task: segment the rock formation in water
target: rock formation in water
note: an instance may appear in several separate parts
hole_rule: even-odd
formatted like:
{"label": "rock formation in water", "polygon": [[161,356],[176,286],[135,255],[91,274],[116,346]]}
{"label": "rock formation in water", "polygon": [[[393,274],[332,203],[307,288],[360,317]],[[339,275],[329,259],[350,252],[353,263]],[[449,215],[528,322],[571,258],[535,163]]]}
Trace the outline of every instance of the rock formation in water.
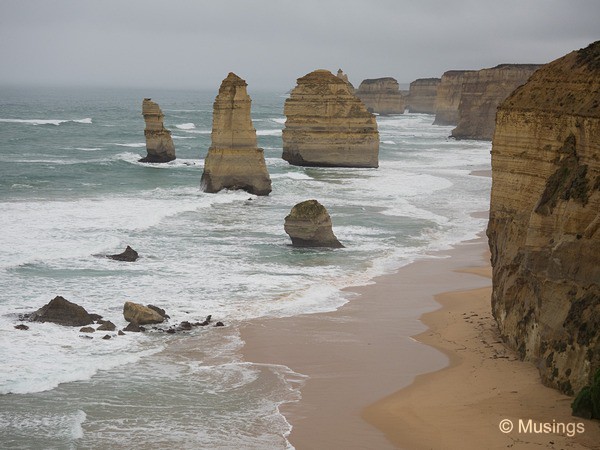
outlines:
{"label": "rock formation in water", "polygon": [[268,195],[271,191],[271,182],[264,158],[263,149],[257,147],[256,131],[251,121],[251,101],[246,89],[248,83],[233,73],[229,73],[222,83],[214,103],[212,132],[211,136],[212,142],[205,160],[204,170],[201,181],[202,188],[205,192],[214,193],[224,189],[241,189],[256,195]]}
{"label": "rock formation in water", "polygon": [[57,296],[47,304],[29,316],[29,320],[37,322],[50,322],[67,326],[83,326],[93,323],[93,317],[83,307],[71,302],[60,296]]}
{"label": "rock formation in water", "polygon": [[438,85],[435,103],[435,116],[434,125],[457,125],[459,116],[458,112],[462,91],[463,85],[466,75],[475,71],[469,70],[452,70],[444,73],[441,78],[440,84]]}
{"label": "rock formation in water", "polygon": [[353,94],[355,91],[355,89],[351,82],[349,81],[348,76],[341,70],[343,69],[338,69],[337,74],[336,76],[346,82],[350,88],[350,90]]}
{"label": "rock formation in water", "polygon": [[294,165],[305,166],[344,167],[378,167],[379,136],[375,116],[369,112],[361,101],[353,95],[347,83],[326,70],[316,70],[298,79],[298,83],[285,103],[284,112],[287,118],[283,132],[283,159]]}
{"label": "rock formation in water", "polygon": [[435,114],[435,103],[437,94],[437,90],[441,80],[440,78],[424,78],[422,79],[418,79],[410,83],[409,94],[406,100],[408,110],[412,113],[416,113]]}
{"label": "rock formation in water", "polygon": [[165,317],[147,306],[132,302],[125,302],[123,310],[124,319],[129,322],[139,325],[162,323],[165,319]]}
{"label": "rock formation in water", "polygon": [[140,162],[161,163],[168,162],[176,159],[175,152],[175,148],[171,136],[171,132],[163,127],[163,114],[158,104],[154,102],[149,98],[144,98],[142,106],[142,112],[145,122],[145,130],[144,132],[146,140],[147,156],[141,159]]}
{"label": "rock formation in water", "polygon": [[286,216],[284,226],[285,231],[290,237],[292,241],[292,245],[296,247],[319,247],[342,248],[343,246],[338,240],[333,232],[331,219],[325,207],[316,200],[308,200],[295,205],[288,216]]}
{"label": "rock formation in water", "polygon": [[363,80],[355,94],[365,105],[370,112],[386,115],[387,114],[403,114],[405,109],[404,99],[400,91],[398,82],[394,78],[388,77],[383,78]]}
{"label": "rock formation in water", "polygon": [[496,111],[499,105],[518,87],[524,84],[529,78],[542,65],[528,64],[504,64],[491,68],[467,73],[464,77],[458,111],[458,125],[452,132],[453,137],[459,139],[469,139],[492,140],[495,125]]}
{"label": "rock formation in water", "polygon": [[600,40],[586,48],[569,54],[543,67],[533,74],[527,83],[516,90],[498,109],[492,152],[493,179],[488,234],[493,268],[492,310],[504,339],[523,358],[534,362],[539,368],[543,382],[571,395],[591,382],[592,373],[600,367]]}
{"label": "rock formation in water", "polygon": [[139,255],[137,251],[136,251],[128,245],[125,250],[121,253],[119,254],[107,255],[108,258],[119,261],[131,262],[135,262],[138,259]]}

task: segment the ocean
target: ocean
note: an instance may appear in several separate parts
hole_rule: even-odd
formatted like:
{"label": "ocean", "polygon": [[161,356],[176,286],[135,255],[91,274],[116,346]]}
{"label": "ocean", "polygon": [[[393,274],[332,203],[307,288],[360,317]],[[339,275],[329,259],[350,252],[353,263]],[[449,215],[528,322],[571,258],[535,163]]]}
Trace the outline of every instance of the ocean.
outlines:
{"label": "ocean", "polygon": [[[259,317],[280,317],[334,310],[351,299],[341,288],[371,283],[372,278],[477,236],[487,222],[471,213],[488,209],[491,180],[470,172],[490,169],[490,142],[448,139],[452,127],[433,126],[433,115],[411,114],[377,117],[381,143],[379,169],[298,168],[281,159],[284,93],[250,91],[254,126],[272,179],[272,194],[260,198],[241,191],[206,194],[199,189],[204,159],[210,143],[214,91],[32,88],[0,88],[0,261],[0,447],[5,448],[87,449],[126,448],[287,449],[290,426],[278,410],[281,403],[297,401],[306,376],[287,367],[243,361],[238,326]],[[126,301],[162,306],[171,317],[170,322],[202,321],[209,313],[226,327],[204,327],[172,335],[159,332],[131,333],[104,341],[99,331],[87,338],[78,329],[47,323],[27,323],[29,331],[15,330],[20,315],[37,310],[58,294],[123,327],[122,307]],[[284,218],[297,202],[315,198],[327,208],[343,249],[295,249],[283,229]],[[148,96],[160,105],[176,146],[177,160],[159,166],[137,162],[146,153],[141,103]],[[122,252],[128,244],[141,254],[135,263],[113,261],[102,256]]]}

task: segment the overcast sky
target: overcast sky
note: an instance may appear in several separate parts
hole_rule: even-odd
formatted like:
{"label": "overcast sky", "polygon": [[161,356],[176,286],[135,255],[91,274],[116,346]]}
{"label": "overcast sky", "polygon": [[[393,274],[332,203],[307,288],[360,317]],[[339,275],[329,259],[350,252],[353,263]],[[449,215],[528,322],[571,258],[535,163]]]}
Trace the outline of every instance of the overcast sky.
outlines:
{"label": "overcast sky", "polygon": [[403,83],[426,77],[439,77],[444,71],[452,69],[478,69],[504,63],[545,63],[600,39],[600,0],[214,0],[0,0],[0,84],[43,84],[213,89],[231,70],[246,79],[250,88],[285,90],[292,88],[297,78],[317,68],[336,70],[341,67],[357,87],[362,79],[391,76]]}

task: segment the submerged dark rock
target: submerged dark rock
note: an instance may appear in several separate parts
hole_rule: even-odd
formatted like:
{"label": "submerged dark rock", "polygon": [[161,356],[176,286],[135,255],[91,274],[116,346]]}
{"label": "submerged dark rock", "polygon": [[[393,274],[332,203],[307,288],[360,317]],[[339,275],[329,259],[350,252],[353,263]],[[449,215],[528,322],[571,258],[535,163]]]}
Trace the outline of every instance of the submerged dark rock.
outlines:
{"label": "submerged dark rock", "polygon": [[79,331],[85,333],[94,333],[95,331],[96,330],[92,327],[88,327],[90,326],[86,327],[82,327]]}
{"label": "submerged dark rock", "polygon": [[29,320],[37,322],[50,322],[68,326],[84,326],[93,323],[91,315],[82,307],[65,299],[61,296],[57,296],[44,306],[29,316]]}
{"label": "submerged dark rock", "polygon": [[138,252],[133,249],[128,245],[125,250],[121,253],[119,254],[107,255],[108,258],[115,260],[129,262],[135,262],[139,257],[139,256]]}
{"label": "submerged dark rock", "polygon": [[114,331],[116,328],[115,324],[114,324],[110,321],[105,321],[96,329],[99,331]]}
{"label": "submerged dark rock", "polygon": [[20,330],[27,330],[30,328],[26,325],[22,324],[17,324],[19,325],[15,325],[14,328]]}
{"label": "submerged dark rock", "polygon": [[141,332],[145,331],[145,328],[140,326],[137,324],[133,322],[130,322],[124,329],[124,331],[133,332]]}

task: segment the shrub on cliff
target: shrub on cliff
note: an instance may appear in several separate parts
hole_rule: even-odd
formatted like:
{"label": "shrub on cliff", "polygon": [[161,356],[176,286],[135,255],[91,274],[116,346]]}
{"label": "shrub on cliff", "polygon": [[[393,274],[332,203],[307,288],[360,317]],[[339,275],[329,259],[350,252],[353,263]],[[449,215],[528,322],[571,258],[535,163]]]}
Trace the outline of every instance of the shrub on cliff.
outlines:
{"label": "shrub on cliff", "polygon": [[598,369],[593,378],[592,385],[583,387],[572,404],[572,415],[588,419],[600,419],[600,369]]}

